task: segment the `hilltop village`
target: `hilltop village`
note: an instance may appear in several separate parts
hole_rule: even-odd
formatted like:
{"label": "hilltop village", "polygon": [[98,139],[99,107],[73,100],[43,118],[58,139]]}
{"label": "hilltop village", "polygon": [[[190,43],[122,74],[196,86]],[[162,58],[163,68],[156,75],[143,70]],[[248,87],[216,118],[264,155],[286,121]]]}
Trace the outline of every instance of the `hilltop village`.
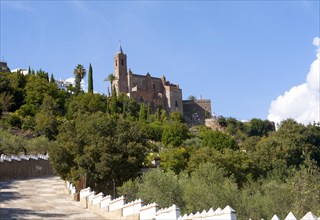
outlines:
{"label": "hilltop village", "polygon": [[[134,215],[136,219],[169,219],[167,213],[174,213],[178,219],[205,219],[213,216],[217,219],[227,215],[229,220],[242,219],[283,219],[292,211],[297,218],[302,218],[309,210],[319,216],[320,162],[320,125],[316,123],[307,125],[300,124],[290,118],[281,122],[277,131],[271,121],[254,118],[247,122],[221,116],[216,118],[212,116],[210,100],[182,100],[183,89],[175,82],[170,82],[165,76],[155,77],[148,73],[143,75],[134,73],[127,65],[127,56],[121,48],[114,54],[114,73],[108,77],[112,88],[109,95],[93,94],[92,65],[86,70],[82,64],[76,65],[73,71],[75,82],[71,83],[56,79],[43,70],[23,69],[10,70],[5,62],[0,62],[0,178],[24,177],[53,173],[66,181],[67,193],[81,202],[81,206],[112,216],[112,211],[116,212],[115,218],[128,219]],[[82,91],[81,82],[87,74],[88,91]],[[149,208],[153,210],[151,214],[145,214]],[[214,126],[207,127],[209,121],[213,122]],[[138,207],[139,211],[132,211],[132,207]],[[179,218],[178,213],[184,216]]]}
{"label": "hilltop village", "polygon": [[[178,84],[174,84],[167,80],[164,75],[160,78],[152,76],[148,73],[145,75],[134,74],[127,66],[127,56],[123,51],[120,45],[119,51],[114,54],[114,79],[111,83],[117,94],[125,94],[129,97],[134,99],[139,103],[145,103],[146,105],[150,105],[151,110],[154,114],[158,108],[163,109],[169,114],[172,112],[179,112],[187,122],[194,125],[197,124],[205,124],[205,120],[212,118],[211,109],[211,99],[202,99],[183,100],[182,90]],[[0,72],[20,72],[25,75],[28,74],[28,70],[18,68],[11,71],[10,70],[6,62],[0,62]],[[73,83],[63,80],[54,80],[59,89],[67,91],[67,88]],[[209,125],[210,120],[206,121]]]}

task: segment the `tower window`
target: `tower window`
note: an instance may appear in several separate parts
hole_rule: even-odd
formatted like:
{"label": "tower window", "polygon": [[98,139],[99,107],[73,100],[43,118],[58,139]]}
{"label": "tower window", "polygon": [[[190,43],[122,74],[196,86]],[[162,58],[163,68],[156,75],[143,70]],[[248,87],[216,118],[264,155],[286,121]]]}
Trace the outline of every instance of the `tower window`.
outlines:
{"label": "tower window", "polygon": [[157,89],[156,88],[156,85],[154,83],[153,85],[153,90]]}
{"label": "tower window", "polygon": [[118,66],[118,60],[116,60],[116,66]]}
{"label": "tower window", "polygon": [[178,101],[175,101],[175,107],[178,107]]}
{"label": "tower window", "polygon": [[124,63],[124,60],[122,58],[121,60],[121,64],[123,67]]}

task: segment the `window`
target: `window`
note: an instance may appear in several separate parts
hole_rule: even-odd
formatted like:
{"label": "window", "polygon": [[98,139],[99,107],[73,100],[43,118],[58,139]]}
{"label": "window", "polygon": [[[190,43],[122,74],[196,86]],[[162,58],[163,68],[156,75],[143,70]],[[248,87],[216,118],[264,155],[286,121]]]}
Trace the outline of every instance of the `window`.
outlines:
{"label": "window", "polygon": [[118,64],[118,60],[116,60],[116,67]]}
{"label": "window", "polygon": [[153,84],[153,90],[155,90],[156,86],[157,85]]}
{"label": "window", "polygon": [[178,101],[175,101],[175,107],[178,107]]}
{"label": "window", "polygon": [[124,60],[122,58],[121,60],[121,64],[123,67],[124,63]]}

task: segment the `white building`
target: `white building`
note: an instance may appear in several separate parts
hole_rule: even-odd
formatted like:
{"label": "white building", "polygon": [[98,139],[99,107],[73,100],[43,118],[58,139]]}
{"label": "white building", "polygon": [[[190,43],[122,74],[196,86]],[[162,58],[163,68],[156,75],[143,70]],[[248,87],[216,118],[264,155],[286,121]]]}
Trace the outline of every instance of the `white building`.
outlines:
{"label": "white building", "polygon": [[55,82],[58,86],[58,89],[61,90],[68,91],[68,86],[73,85],[73,83],[69,81],[63,80],[59,79],[61,80],[55,80]]}
{"label": "white building", "polygon": [[27,75],[28,74],[28,70],[23,68],[18,68],[11,70],[11,73],[19,72],[23,74],[23,75]]}

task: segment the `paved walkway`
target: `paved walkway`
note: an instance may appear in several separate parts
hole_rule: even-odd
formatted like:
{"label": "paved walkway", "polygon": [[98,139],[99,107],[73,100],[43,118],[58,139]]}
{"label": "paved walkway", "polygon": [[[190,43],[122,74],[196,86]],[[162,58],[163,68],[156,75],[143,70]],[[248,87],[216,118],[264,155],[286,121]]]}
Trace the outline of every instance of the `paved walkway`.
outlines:
{"label": "paved walkway", "polygon": [[70,197],[64,194],[64,181],[58,177],[52,176],[47,176],[47,177],[24,179],[25,180],[13,180],[0,182],[0,220],[15,219],[100,219],[102,218],[81,207],[79,202],[72,201]]}

